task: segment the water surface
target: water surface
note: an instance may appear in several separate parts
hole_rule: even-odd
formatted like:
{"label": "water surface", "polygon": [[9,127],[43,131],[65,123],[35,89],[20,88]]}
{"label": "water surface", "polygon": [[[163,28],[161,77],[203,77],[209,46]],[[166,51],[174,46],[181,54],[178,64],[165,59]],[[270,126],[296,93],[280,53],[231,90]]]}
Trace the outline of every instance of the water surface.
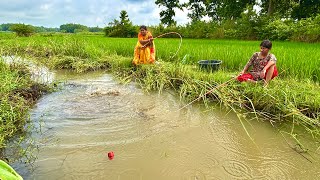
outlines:
{"label": "water surface", "polygon": [[[145,92],[133,85],[121,85],[113,79],[111,75],[98,72],[78,75],[62,71],[56,73],[56,79],[61,81],[61,89],[56,92],[46,95],[39,101],[31,112],[31,120],[41,130],[33,132],[35,142],[39,147],[36,160],[31,168],[26,165],[14,165],[18,172],[26,179],[100,179],[133,180],[137,179],[156,180],[171,180],[184,179],[188,180],[217,179],[320,179],[319,154],[313,154],[314,160],[307,154],[303,155],[312,161],[311,162],[295,151],[289,146],[280,133],[267,122],[252,121],[250,125],[244,121],[252,139],[247,134],[236,115],[218,108],[209,110],[199,105],[194,104],[185,109],[178,111],[183,105],[177,96],[171,92],[166,92],[162,94]],[[110,150],[114,152],[115,156],[113,160],[109,160],[107,154]]]}

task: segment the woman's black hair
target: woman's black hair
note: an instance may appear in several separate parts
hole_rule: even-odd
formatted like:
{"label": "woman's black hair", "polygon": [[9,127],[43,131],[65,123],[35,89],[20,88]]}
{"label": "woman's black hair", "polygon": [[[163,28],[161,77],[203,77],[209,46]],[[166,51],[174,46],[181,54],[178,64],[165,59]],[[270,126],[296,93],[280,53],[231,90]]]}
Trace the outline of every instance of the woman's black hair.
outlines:
{"label": "woman's black hair", "polygon": [[141,29],[139,30],[143,29],[147,30],[147,27],[145,25],[141,25],[139,29]]}
{"label": "woman's black hair", "polygon": [[263,47],[270,49],[272,48],[272,42],[268,40],[265,40],[261,42],[260,46]]}

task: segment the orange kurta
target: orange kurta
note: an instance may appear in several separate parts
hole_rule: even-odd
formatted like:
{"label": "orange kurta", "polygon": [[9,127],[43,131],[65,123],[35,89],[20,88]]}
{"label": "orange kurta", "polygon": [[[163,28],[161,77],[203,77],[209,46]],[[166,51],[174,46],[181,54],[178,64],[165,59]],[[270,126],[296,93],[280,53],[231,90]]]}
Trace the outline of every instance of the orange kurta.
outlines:
{"label": "orange kurta", "polygon": [[134,55],[133,64],[137,65],[140,64],[151,64],[155,62],[155,45],[153,41],[144,46],[139,42],[141,40],[146,40],[152,38],[152,34],[150,32],[146,32],[148,33],[144,36],[139,33],[138,36],[138,41],[136,45],[134,51]]}

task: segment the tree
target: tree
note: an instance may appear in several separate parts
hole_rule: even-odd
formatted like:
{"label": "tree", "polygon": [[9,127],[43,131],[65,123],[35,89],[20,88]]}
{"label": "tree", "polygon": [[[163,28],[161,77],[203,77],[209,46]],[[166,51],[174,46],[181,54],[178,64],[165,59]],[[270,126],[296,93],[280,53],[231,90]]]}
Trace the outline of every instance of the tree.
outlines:
{"label": "tree", "polygon": [[261,8],[262,8],[261,12],[264,14],[265,14],[270,17],[270,16],[274,16],[276,15],[280,17],[290,17],[294,6],[296,6],[296,4],[301,0],[261,0]]}
{"label": "tree", "polygon": [[89,32],[102,32],[103,30],[104,29],[97,26],[95,27],[89,27]]}
{"label": "tree", "polygon": [[188,0],[190,1],[186,4],[187,8],[192,12],[187,15],[194,21],[200,20],[203,16],[207,15],[208,16],[212,19],[218,21],[224,20],[233,19],[240,17],[241,13],[245,10],[248,5],[252,7],[255,3],[255,0]]}
{"label": "tree", "polygon": [[127,12],[124,10],[123,9],[120,13],[120,23],[121,25],[125,25],[130,24],[130,22]]}
{"label": "tree", "polygon": [[1,26],[0,30],[5,31],[9,31],[11,26],[15,24],[9,23],[5,23],[7,24],[1,24]]}
{"label": "tree", "polygon": [[207,5],[206,3],[207,8],[207,12],[208,16],[215,20],[226,20],[235,19],[239,17],[240,17],[241,13],[248,7],[246,6],[252,6],[255,4],[255,0],[207,0]]}
{"label": "tree", "polygon": [[35,28],[31,25],[19,24],[14,24],[10,26],[10,30],[14,32],[19,36],[26,36],[26,37],[30,36],[35,32]]}
{"label": "tree", "polygon": [[89,31],[88,27],[80,24],[67,23],[69,24],[64,24],[60,26],[60,31],[68,33],[75,33],[75,31],[76,29],[76,32]]}
{"label": "tree", "polygon": [[311,17],[315,16],[318,14],[320,14],[320,0],[301,0],[297,2],[296,2],[293,7],[292,14],[291,13],[292,18],[299,19]]}
{"label": "tree", "polygon": [[161,11],[160,14],[160,19],[162,24],[169,26],[175,26],[177,22],[172,18],[175,16],[175,10],[173,9],[177,8],[181,10],[182,10],[182,5],[178,3],[180,2],[177,0],[156,0],[155,3],[159,7],[165,7],[166,9]]}
{"label": "tree", "polygon": [[132,25],[132,23],[129,18],[127,12],[124,10],[123,9],[120,13],[120,21],[115,19],[111,22],[109,23],[109,27],[105,27],[104,29],[106,36],[117,37],[133,37],[137,34],[136,29],[136,27]]}
{"label": "tree", "polygon": [[251,6],[251,7],[255,4],[255,0],[219,0],[220,5],[218,9],[218,15],[224,19],[235,19],[239,17],[240,17],[241,13],[248,7],[246,6]]}
{"label": "tree", "polygon": [[188,17],[194,22],[200,21],[202,17],[206,15],[206,0],[189,0],[189,2],[184,4],[183,6],[188,8],[187,9],[191,12],[189,14],[188,12]]}

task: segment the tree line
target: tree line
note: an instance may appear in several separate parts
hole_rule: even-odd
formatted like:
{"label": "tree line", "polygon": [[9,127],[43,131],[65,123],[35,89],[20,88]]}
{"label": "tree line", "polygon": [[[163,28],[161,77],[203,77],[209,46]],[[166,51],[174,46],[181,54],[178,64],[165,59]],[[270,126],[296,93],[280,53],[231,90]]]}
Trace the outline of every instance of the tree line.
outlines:
{"label": "tree line", "polygon": [[98,27],[88,27],[84,25],[72,23],[69,23],[61,25],[59,28],[49,28],[41,26],[34,26],[26,24],[20,23],[5,23],[0,25],[0,31],[10,31],[17,32],[15,33],[19,36],[29,36],[35,33],[46,32],[57,32],[70,33],[89,32],[103,32],[103,28]]}
{"label": "tree line", "polygon": [[[182,3],[177,0],[155,0],[155,4],[163,10],[159,13],[161,24],[148,27],[156,35],[172,31],[179,32],[184,38],[201,38],[224,39],[240,39],[249,40],[268,39],[272,40],[316,42],[320,42],[320,0],[192,0]],[[139,31],[139,26],[133,24],[130,20],[127,12],[122,10],[118,19],[111,20],[105,28],[94,27],[92,28],[78,24],[65,24],[60,26],[60,28],[54,28],[34,27],[34,32],[63,32],[67,33],[90,32],[97,32],[104,31],[105,35],[111,37],[136,37]],[[192,21],[183,25],[178,25],[174,18],[177,10],[188,10],[188,18]],[[0,30],[5,31],[9,29],[7,24],[1,24]]]}
{"label": "tree line", "polygon": [[190,0],[187,2],[181,3],[177,0],[156,0],[154,3],[163,9],[160,13],[161,22],[164,24],[169,26],[176,25],[176,21],[174,19],[175,13],[177,9],[183,10],[186,9],[188,10],[188,17],[193,21],[200,21],[204,17],[208,17],[212,21],[222,22],[226,20],[235,20],[241,18],[241,14],[245,12],[249,9],[255,7],[260,10],[258,16],[265,17],[264,16],[283,19],[282,18],[295,20],[299,20],[311,17],[317,16],[320,12],[320,0]]}
{"label": "tree line", "polygon": [[[320,42],[320,0],[190,0],[180,4],[178,0],[155,0],[155,4],[163,10],[160,13],[160,18],[161,24],[149,27],[154,34],[160,34],[172,31],[178,32],[186,38],[201,38],[224,39],[238,39],[253,40],[264,39],[288,41]],[[105,29],[105,35],[113,37],[132,37],[137,35],[138,30],[138,26],[134,26],[129,19],[127,12],[123,10],[120,14],[119,20],[115,20],[108,25]],[[177,25],[177,22],[174,20],[177,10],[188,10],[188,18],[192,21],[184,25]],[[205,17],[207,20],[203,20]]]}
{"label": "tree line", "polygon": [[[199,0],[190,0],[188,4],[178,4],[177,1],[169,0],[163,1],[162,5],[159,0],[155,2],[160,6],[172,7],[160,11],[161,23],[158,25],[148,27],[154,35],[157,35],[172,31],[179,33],[186,38],[231,39],[254,40],[268,39],[272,40],[291,41],[316,42],[320,42],[320,16],[319,9],[320,0],[308,0],[311,2],[318,2],[305,7],[305,1],[301,0],[302,5],[293,4],[294,1],[283,1],[282,5],[287,7],[285,8],[280,5],[281,0],[276,2],[271,0],[269,1],[262,1],[260,13],[253,7],[257,5],[251,0],[236,1],[232,0],[216,0],[216,2],[232,2],[234,3],[212,4],[204,4],[209,2],[209,0],[205,1]],[[136,37],[140,27],[132,24],[126,11],[122,10],[118,19],[113,20],[108,26],[104,28],[105,35],[111,37]],[[187,6],[191,10],[188,15],[191,21],[185,25],[178,25],[174,19],[175,12],[173,7],[180,9]],[[211,19],[207,21],[202,20],[204,15],[206,16],[210,15]],[[299,9],[298,7],[309,10],[308,12]]]}

